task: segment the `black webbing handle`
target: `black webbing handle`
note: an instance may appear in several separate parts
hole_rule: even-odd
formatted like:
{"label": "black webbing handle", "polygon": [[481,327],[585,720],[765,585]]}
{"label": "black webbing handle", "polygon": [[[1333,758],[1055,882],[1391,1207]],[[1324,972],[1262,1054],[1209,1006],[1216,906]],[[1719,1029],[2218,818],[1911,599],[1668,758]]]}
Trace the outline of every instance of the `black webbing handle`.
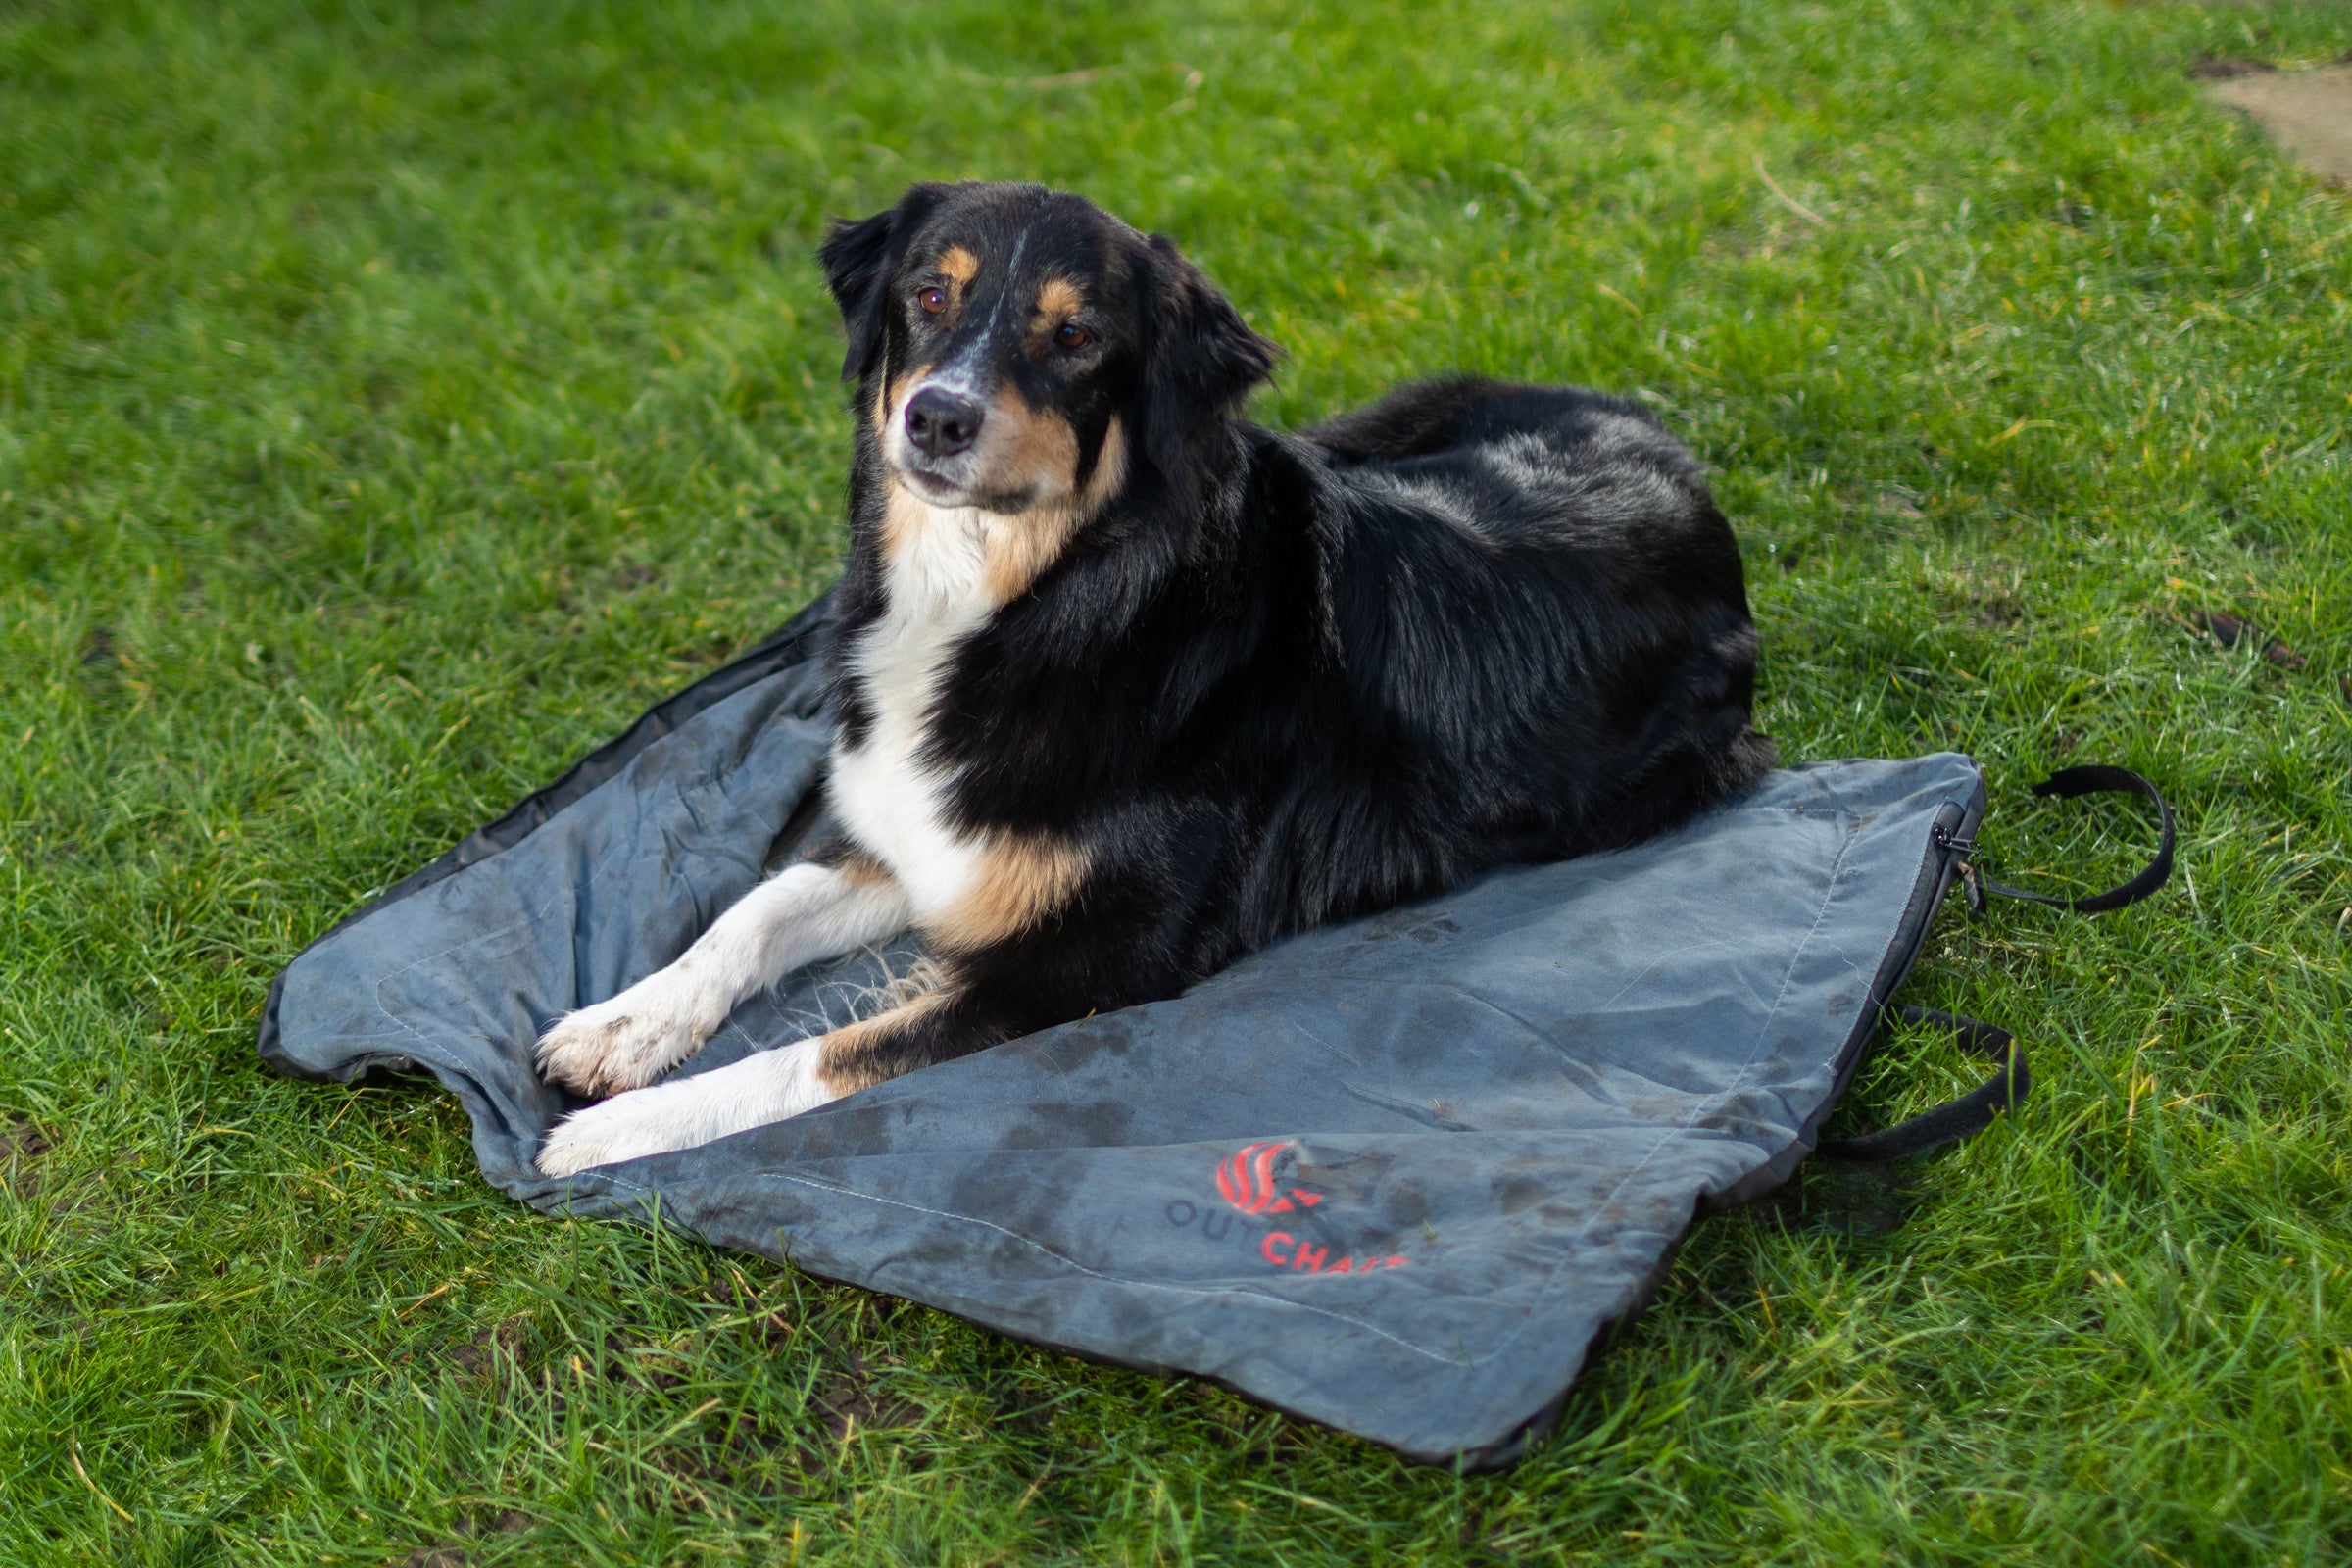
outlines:
{"label": "black webbing handle", "polygon": [[[2008,1031],[1977,1019],[1931,1008],[1907,1005],[1895,1009],[1905,1023],[1935,1022],[1949,1028],[1963,1048],[1978,1055],[2003,1064],[2001,1072],[1969,1095],[1922,1113],[1892,1127],[1854,1138],[1822,1142],[1815,1151],[1819,1156],[1849,1161],[1887,1161],[1924,1152],[1982,1131],[1997,1114],[2023,1102],[2032,1084],[2025,1054]],[[2077,772],[2122,770],[2078,769]]]}
{"label": "black webbing handle", "polygon": [[[1997,1114],[2023,1102],[2032,1081],[2024,1053],[2010,1032],[1984,1021],[1930,1008],[1906,1005],[1895,1010],[1905,1023],[1935,1022],[1948,1028],[1965,1050],[2002,1065],[1999,1074],[1966,1096],[1877,1133],[1821,1143],[1815,1152],[1829,1158],[1858,1161],[1886,1161],[1921,1153],[1984,1130]],[[2172,807],[2148,779],[2128,769],[2103,764],[2062,769],[2032,788],[2035,797],[2069,799],[2097,792],[2137,793],[2154,803],[2159,814],[2159,845],[2155,858],[2132,879],[2103,893],[2077,898],[2051,896],[1984,879],[1973,864],[1973,843],[1961,842],[1960,873],[1973,908],[1983,909],[1986,892],[2082,913],[2102,913],[2136,903],[2161,888],[2169,878],[2175,857],[2176,821]]]}
{"label": "black webbing handle", "polygon": [[2141,794],[2154,803],[2159,812],[2160,840],[2156,858],[2130,881],[2105,892],[2079,898],[2052,896],[1983,879],[1970,860],[1963,859],[1962,874],[1974,908],[1983,909],[1984,892],[2083,913],[2101,913],[2126,906],[2152,894],[2168,880],[2174,861],[2176,825],[2172,807],[2148,779],[2126,768],[2104,765],[2086,765],[2061,770],[2032,788],[2036,797],[2068,799],[2086,794],[2108,792]]}

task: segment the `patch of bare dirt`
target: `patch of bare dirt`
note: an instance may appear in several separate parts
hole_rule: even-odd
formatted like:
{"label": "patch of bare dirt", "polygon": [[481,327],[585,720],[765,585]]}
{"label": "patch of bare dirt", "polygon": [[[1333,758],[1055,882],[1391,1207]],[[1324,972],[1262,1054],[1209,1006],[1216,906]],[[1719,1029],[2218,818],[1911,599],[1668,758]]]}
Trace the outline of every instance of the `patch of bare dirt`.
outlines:
{"label": "patch of bare dirt", "polygon": [[0,1184],[27,1199],[36,1193],[40,1184],[39,1159],[51,1147],[49,1140],[29,1123],[0,1123]]}
{"label": "patch of bare dirt", "polygon": [[2279,147],[2321,179],[2352,190],[2352,65],[2283,72],[2241,61],[2201,60],[2191,73],[2208,80],[2208,95],[2252,117]]}
{"label": "patch of bare dirt", "polygon": [[844,1366],[834,1369],[812,1396],[808,1407],[830,1437],[839,1442],[857,1431],[898,1430],[918,1424],[925,1414],[920,1406],[877,1387],[875,1376],[865,1361],[854,1353],[843,1353]]}
{"label": "patch of bare dirt", "polygon": [[477,1331],[470,1340],[446,1351],[446,1359],[466,1375],[473,1379],[494,1380],[507,1370],[520,1367],[527,1339],[527,1321],[518,1318]]}
{"label": "patch of bare dirt", "polygon": [[[398,1568],[474,1568],[477,1559],[464,1544],[443,1544],[437,1545],[419,1546],[401,1559]],[[457,1532],[461,1537],[477,1538],[487,1535],[509,1536],[528,1531],[534,1523],[531,1517],[516,1510],[509,1509],[487,1516],[469,1516],[461,1520]]]}

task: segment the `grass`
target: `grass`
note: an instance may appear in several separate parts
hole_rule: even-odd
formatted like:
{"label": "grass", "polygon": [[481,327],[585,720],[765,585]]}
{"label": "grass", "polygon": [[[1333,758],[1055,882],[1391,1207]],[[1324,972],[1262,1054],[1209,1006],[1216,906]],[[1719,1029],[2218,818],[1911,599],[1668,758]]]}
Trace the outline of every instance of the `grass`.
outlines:
{"label": "grass", "polygon": [[[2195,92],[2200,54],[2313,64],[2352,47],[2352,7],[1665,0],[979,4],[28,4],[0,13],[0,1563],[1286,1562],[2302,1563],[2352,1556],[2352,1099],[2345,969],[2352,919],[2352,212]],[[2090,886],[2145,851],[2135,808],[2039,808],[2023,786],[2069,760],[2122,761],[2163,781],[2183,812],[2180,875],[2162,898],[2110,919],[1947,911],[1908,994],[2016,1024],[2040,1069],[2027,1109],[1885,1188],[1832,1171],[1694,1232],[1651,1312],[1590,1368],[1556,1436],[1511,1475],[1458,1480],[1197,1386],[1098,1369],[669,1234],[532,1216],[480,1184],[453,1102],[413,1083],[349,1091],[273,1078],[250,1042],[267,981],[310,937],[787,612],[830,577],[846,442],[834,328],[809,253],[824,214],[871,211],[910,177],[1041,177],[1176,235],[1294,357],[1260,414],[1293,424],[1444,366],[1638,389],[1703,451],[1743,535],[1766,647],[1766,721],[1792,759],[1966,748],[1991,772],[1993,874]],[[1853,1103],[1889,1117],[1969,1081],[1957,1053],[1921,1047],[1871,1068]],[[2307,657],[2289,669],[2187,624],[2191,610],[2234,611]]]}

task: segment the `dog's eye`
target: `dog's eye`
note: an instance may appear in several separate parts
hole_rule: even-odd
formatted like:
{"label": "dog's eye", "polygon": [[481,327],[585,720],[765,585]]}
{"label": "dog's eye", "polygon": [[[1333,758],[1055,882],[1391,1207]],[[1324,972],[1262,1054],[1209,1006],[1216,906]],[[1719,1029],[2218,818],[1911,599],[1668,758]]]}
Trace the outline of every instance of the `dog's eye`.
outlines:
{"label": "dog's eye", "polygon": [[948,297],[945,291],[939,288],[934,287],[921,290],[917,297],[921,309],[927,314],[938,315],[946,310],[948,303]]}
{"label": "dog's eye", "polygon": [[1059,326],[1054,335],[1054,344],[1066,350],[1075,350],[1086,346],[1091,340],[1090,335],[1082,328],[1073,323],[1066,322]]}

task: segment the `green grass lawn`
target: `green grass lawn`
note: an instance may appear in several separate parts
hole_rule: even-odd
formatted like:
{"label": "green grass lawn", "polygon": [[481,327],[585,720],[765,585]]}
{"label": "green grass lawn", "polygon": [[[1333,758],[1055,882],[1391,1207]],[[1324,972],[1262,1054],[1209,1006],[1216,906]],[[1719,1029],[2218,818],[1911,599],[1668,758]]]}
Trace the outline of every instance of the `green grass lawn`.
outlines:
{"label": "green grass lawn", "polygon": [[[2352,48],[2352,6],[1379,0],[1104,4],[110,5],[26,2],[0,9],[0,1550],[10,1563],[1385,1562],[2305,1563],[2352,1556],[2352,201],[2313,185],[2188,78],[2201,54],[2309,65]],[[1764,719],[1790,760],[1967,749],[1993,777],[1987,867],[2005,879],[2101,885],[2145,856],[2148,818],[2130,804],[2038,808],[2023,787],[2068,761],[2121,761],[2163,782],[2183,813],[2181,870],[2164,896],[2107,920],[1948,909],[1906,995],[2015,1024],[2039,1068],[2030,1106],[1887,1189],[1830,1171],[1694,1232],[1650,1313],[1594,1361],[1555,1436],[1511,1475],[1458,1480],[1197,1385],[1102,1370],[670,1234],[536,1217],[479,1181],[455,1102],[422,1083],[347,1090],[278,1080],[251,1049],[266,984],[304,942],[796,607],[834,573],[846,446],[835,324],[809,254],[825,215],[872,211],[914,176],[1047,179],[1176,236],[1293,357],[1259,415],[1295,424],[1443,367],[1637,390],[1702,451],[1743,537],[1765,644]],[[1855,1118],[1916,1109],[1971,1081],[1953,1050],[1886,1058],[1856,1085]],[[2191,610],[2239,612],[2305,657],[2294,668],[2188,625]]]}

